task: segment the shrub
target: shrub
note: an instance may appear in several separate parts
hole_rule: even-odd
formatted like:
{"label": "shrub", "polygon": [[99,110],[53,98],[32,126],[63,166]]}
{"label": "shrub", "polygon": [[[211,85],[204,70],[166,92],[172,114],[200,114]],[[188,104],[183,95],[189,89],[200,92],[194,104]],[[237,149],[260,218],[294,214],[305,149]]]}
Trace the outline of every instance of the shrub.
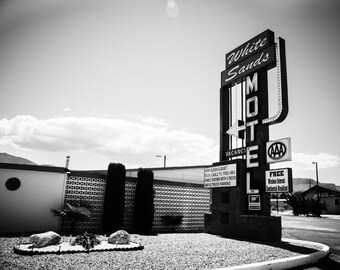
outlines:
{"label": "shrub", "polygon": [[154,191],[153,187],[154,175],[152,169],[144,169],[140,168],[138,171],[138,178],[136,186],[134,206],[133,223],[133,228],[136,233],[145,234],[151,234],[154,218]]}
{"label": "shrub", "polygon": [[324,200],[321,202],[320,198],[319,200],[312,200],[312,205],[311,212],[313,216],[320,217],[321,213],[325,211],[326,211],[328,206]]}
{"label": "shrub", "polygon": [[118,230],[122,229],[124,218],[125,194],[125,186],[126,170],[124,165],[119,163],[110,163],[108,167],[104,200],[103,219],[103,233],[110,234]]}
{"label": "shrub", "polygon": [[165,225],[170,226],[171,226],[173,232],[175,231],[175,227],[180,225],[182,223],[183,215],[174,213],[172,214],[162,216],[162,220]]}
{"label": "shrub", "polygon": [[302,192],[295,192],[293,193],[288,193],[286,194],[287,204],[291,206],[293,209],[293,214],[297,216],[298,215],[302,214],[308,216],[311,214],[313,216],[320,217],[321,213],[327,209],[327,205],[324,200],[322,202],[318,199],[308,198],[304,197]]}
{"label": "shrub", "polygon": [[54,215],[59,216],[66,219],[69,219],[71,223],[70,227],[71,225],[70,234],[74,235],[76,231],[76,222],[84,218],[88,218],[92,215],[89,209],[80,203],[79,202],[76,206],[69,203],[65,203],[63,209],[59,210],[52,208],[51,207],[51,211]]}
{"label": "shrub", "polygon": [[287,193],[286,196],[287,204],[291,206],[293,209],[293,214],[297,216],[298,215],[302,213],[303,211],[302,207],[303,203],[301,202],[305,199],[303,196],[302,192],[295,192],[293,193]]}
{"label": "shrub", "polygon": [[[97,238],[97,235],[92,233],[89,233],[85,232],[84,234],[80,235],[79,234],[76,238],[72,240],[71,244],[72,246],[77,245],[83,245],[84,248],[88,243],[93,249],[94,245],[102,243],[101,242],[101,240]],[[87,249],[89,249],[88,247]]]}

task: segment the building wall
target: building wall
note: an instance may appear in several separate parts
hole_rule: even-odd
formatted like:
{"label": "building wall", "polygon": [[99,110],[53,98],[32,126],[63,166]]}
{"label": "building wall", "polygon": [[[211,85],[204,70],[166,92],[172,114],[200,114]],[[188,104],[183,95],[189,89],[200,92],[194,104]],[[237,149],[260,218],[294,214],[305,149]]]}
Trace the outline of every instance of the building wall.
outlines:
{"label": "building wall", "polygon": [[[175,230],[180,231],[203,231],[204,227],[204,213],[209,212],[210,202],[210,191],[203,188],[203,185],[165,181],[156,179],[154,181],[155,197],[154,201],[155,207],[155,213],[153,229],[159,232],[163,232],[170,231],[172,228],[163,223],[162,216],[170,214],[176,214],[183,215],[182,224]],[[104,199],[106,175],[96,175],[76,172],[72,172],[67,179],[65,194],[65,201],[74,204],[81,201],[89,205],[92,213],[92,217],[77,224],[77,228],[78,232],[90,231],[92,232],[101,233],[102,220]],[[125,205],[125,211],[123,229],[132,232],[133,226],[133,207],[136,183],[137,179],[132,177],[126,177]],[[63,231],[67,232],[70,227],[68,222],[63,221]]]}
{"label": "building wall", "polygon": [[[90,232],[101,233],[102,220],[104,199],[105,189],[106,184],[105,181],[106,175],[95,175],[80,173],[73,173],[69,174],[66,182],[65,197],[65,201],[73,205],[77,205],[78,203],[85,204],[88,206],[91,212],[91,217],[85,220],[78,221],[76,225],[76,229],[78,232],[82,232],[86,231]],[[62,233],[68,233],[70,228],[70,222],[65,218],[62,222]]]}
{"label": "building wall", "polygon": [[210,211],[210,190],[204,189],[203,185],[181,185],[178,183],[161,181],[157,181],[154,186],[156,196],[155,199],[155,212],[154,227],[158,232],[163,231],[169,231],[170,228],[162,222],[162,216],[172,214],[183,215],[182,224],[175,230],[184,231],[204,231],[204,214]]}
{"label": "building wall", "polygon": [[[203,185],[204,181],[204,168],[211,165],[201,166],[179,167],[175,167],[157,168],[153,168],[152,170],[154,174],[154,178],[158,180],[170,181],[172,182],[187,183],[198,184]],[[138,169],[128,169],[126,173],[127,176],[137,178]]]}
{"label": "building wall", "polygon": [[[55,170],[54,172],[46,171],[40,171],[34,170],[36,166],[20,166],[9,166],[10,168],[0,168],[0,233],[14,233],[37,232],[52,230],[58,232],[60,218],[52,215],[49,208],[55,208],[60,209],[63,204],[66,175],[62,170]],[[6,188],[6,181],[13,177],[18,178],[21,183],[20,187],[16,190],[12,191]]]}
{"label": "building wall", "polygon": [[[335,192],[334,190],[329,190],[322,187],[319,188],[319,193],[320,199],[321,201],[325,201],[327,206],[327,211],[326,209],[325,214],[340,214],[340,205],[336,203],[340,200],[339,192]],[[306,197],[315,199],[317,198],[317,194],[315,189],[313,190],[311,189],[308,193],[308,190],[305,194]]]}
{"label": "building wall", "polygon": [[340,197],[330,196],[332,197],[322,197],[321,200],[322,201],[324,200],[326,202],[327,206],[327,211],[324,213],[329,214],[340,214],[340,204],[336,205],[336,198],[339,202],[340,201]]}
{"label": "building wall", "polygon": [[[50,230],[65,233],[70,230],[70,223],[55,216],[50,212],[50,208],[62,209],[65,201],[75,205],[79,202],[88,204],[92,213],[91,218],[77,222],[77,228],[79,232],[89,231],[101,233],[106,174],[97,173],[76,172],[66,173],[64,168],[0,163],[0,233],[26,233],[41,232]],[[167,170],[160,169],[155,175],[161,179],[154,179],[155,197],[154,201],[155,207],[154,230],[161,232],[171,231],[171,227],[163,223],[162,216],[173,214],[183,216],[182,224],[175,231],[204,231],[204,214],[210,210],[210,189],[203,189],[203,170],[200,166],[196,168],[178,168]],[[127,172],[125,202],[124,230],[132,232],[133,227],[133,206],[137,176]],[[11,191],[6,188],[6,181],[13,177],[19,178],[21,185],[19,189]],[[167,181],[171,179],[177,181]]]}

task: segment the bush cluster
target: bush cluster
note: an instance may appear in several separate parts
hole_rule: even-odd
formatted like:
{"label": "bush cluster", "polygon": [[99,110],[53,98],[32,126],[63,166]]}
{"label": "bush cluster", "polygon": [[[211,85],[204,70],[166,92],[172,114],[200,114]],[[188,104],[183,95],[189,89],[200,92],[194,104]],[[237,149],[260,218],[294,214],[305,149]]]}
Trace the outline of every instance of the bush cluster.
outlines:
{"label": "bush cluster", "polygon": [[[124,219],[125,197],[125,185],[126,171],[125,166],[119,163],[110,163],[108,168],[105,191],[103,215],[103,233],[110,235],[112,233],[122,229]],[[151,234],[154,218],[154,191],[153,187],[154,175],[152,170],[140,168],[138,171],[138,177],[136,186],[133,219],[133,228],[135,233],[144,234]]]}
{"label": "bush cluster", "polygon": [[287,193],[286,196],[287,202],[293,209],[293,214],[297,216],[301,214],[307,216],[311,215],[316,217],[320,217],[321,213],[327,209],[327,205],[325,201],[320,202],[322,201],[320,199],[306,198],[303,194],[302,192],[296,192],[292,193]]}

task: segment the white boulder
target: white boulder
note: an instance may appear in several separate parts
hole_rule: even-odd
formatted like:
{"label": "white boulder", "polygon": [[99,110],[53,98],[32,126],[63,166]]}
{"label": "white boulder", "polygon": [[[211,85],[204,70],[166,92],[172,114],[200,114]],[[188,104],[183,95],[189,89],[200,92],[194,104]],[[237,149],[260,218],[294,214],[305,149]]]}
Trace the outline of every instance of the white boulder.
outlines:
{"label": "white boulder", "polygon": [[29,237],[29,242],[33,244],[33,246],[39,248],[51,245],[59,244],[61,240],[61,236],[58,234],[52,231],[48,231],[48,232],[38,234],[34,234]]}
{"label": "white boulder", "polygon": [[108,243],[115,244],[129,244],[130,240],[130,234],[123,230],[119,230],[111,234],[108,239]]}

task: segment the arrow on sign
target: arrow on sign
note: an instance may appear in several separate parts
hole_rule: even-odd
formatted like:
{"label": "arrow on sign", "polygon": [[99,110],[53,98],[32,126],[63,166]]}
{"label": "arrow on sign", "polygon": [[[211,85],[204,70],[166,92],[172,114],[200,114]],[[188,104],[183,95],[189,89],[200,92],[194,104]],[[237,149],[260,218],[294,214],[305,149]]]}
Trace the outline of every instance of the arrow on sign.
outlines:
{"label": "arrow on sign", "polygon": [[[237,122],[232,126],[228,129],[226,133],[233,136],[238,137],[239,137],[239,132],[246,129],[245,125],[243,121],[238,120],[238,122]],[[243,122],[243,126],[242,124]]]}
{"label": "arrow on sign", "polygon": [[258,124],[258,120],[253,120],[255,121],[247,122],[245,125],[244,122],[242,120],[238,120],[238,122],[228,129],[226,133],[235,137],[244,139],[244,134],[240,134],[239,132],[245,130],[247,126],[248,127],[251,127],[250,134],[248,134],[250,137],[252,142],[254,139],[254,125]]}

